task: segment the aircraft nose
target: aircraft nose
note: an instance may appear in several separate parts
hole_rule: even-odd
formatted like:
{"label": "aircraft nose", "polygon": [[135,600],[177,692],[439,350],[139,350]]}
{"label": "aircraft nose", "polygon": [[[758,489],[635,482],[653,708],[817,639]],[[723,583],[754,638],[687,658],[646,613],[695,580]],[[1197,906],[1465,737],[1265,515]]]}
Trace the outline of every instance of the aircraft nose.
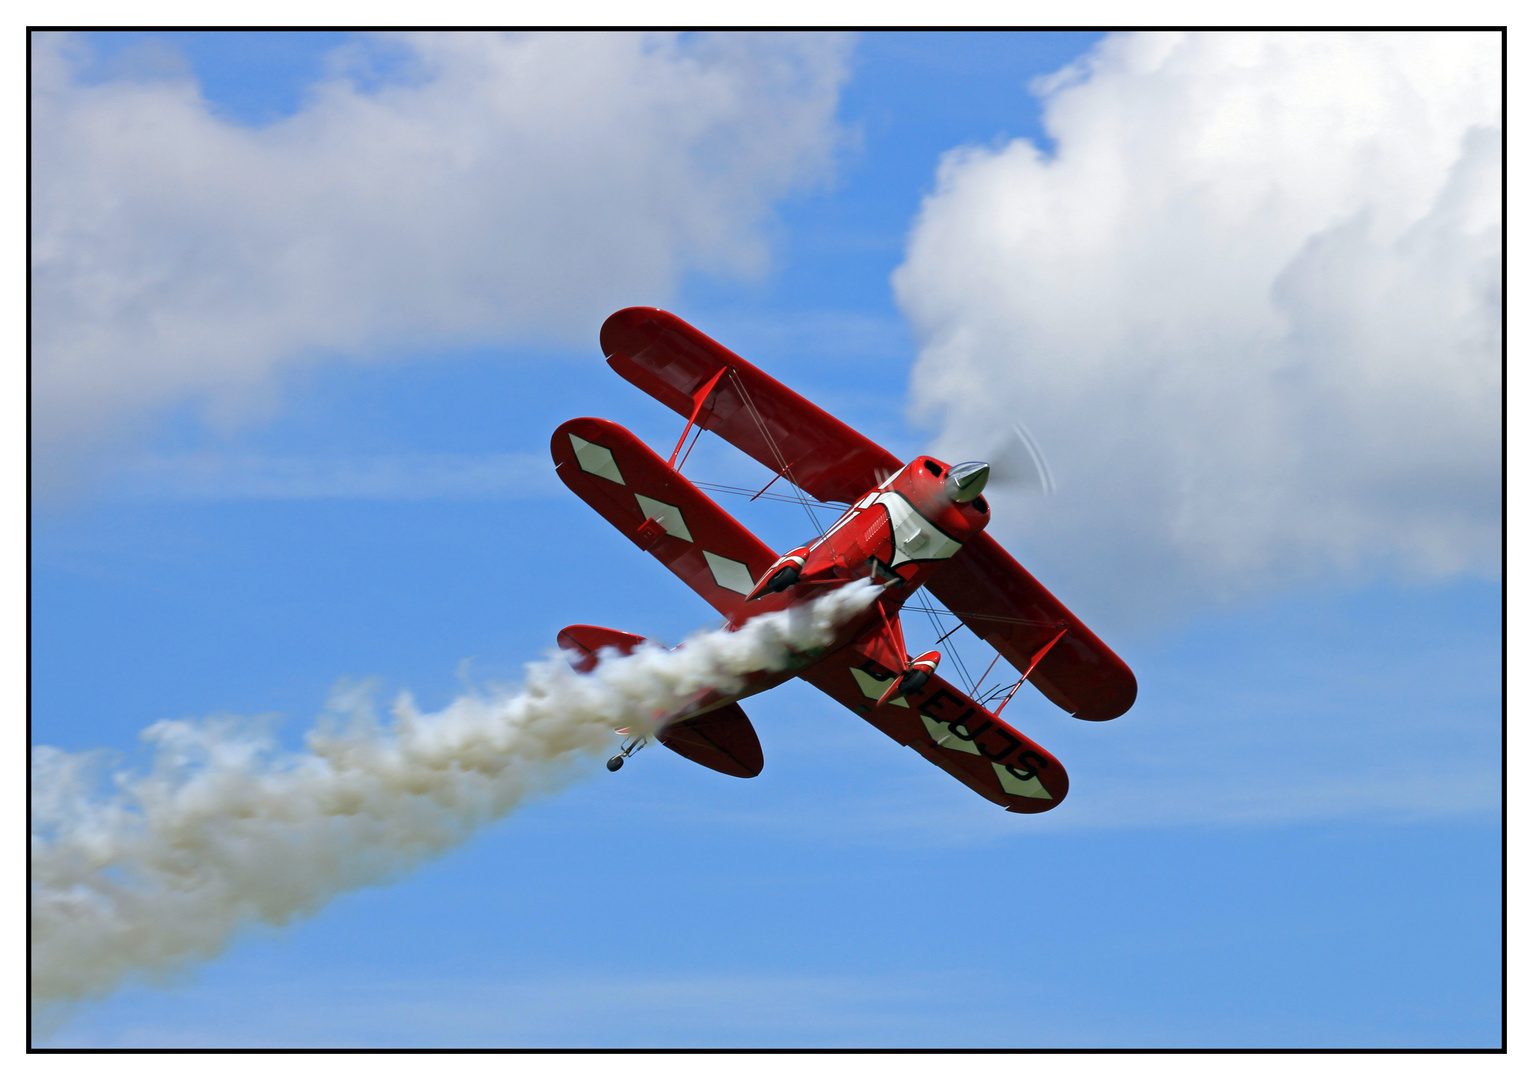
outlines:
{"label": "aircraft nose", "polygon": [[990,467],[988,463],[980,462],[966,462],[950,467],[945,485],[946,493],[956,502],[968,502],[979,496],[984,488],[989,477]]}

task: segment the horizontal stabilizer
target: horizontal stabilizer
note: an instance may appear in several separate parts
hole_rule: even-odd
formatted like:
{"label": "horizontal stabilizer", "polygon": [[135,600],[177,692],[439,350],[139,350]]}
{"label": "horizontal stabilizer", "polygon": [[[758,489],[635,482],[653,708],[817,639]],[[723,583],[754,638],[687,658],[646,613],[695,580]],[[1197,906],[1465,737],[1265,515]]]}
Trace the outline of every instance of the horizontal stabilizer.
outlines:
{"label": "horizontal stabilizer", "polygon": [[764,760],[759,740],[751,722],[738,704],[730,703],[696,717],[666,726],[658,733],[658,740],[676,753],[706,767],[728,775],[744,778],[756,777],[762,771]]}
{"label": "horizontal stabilizer", "polygon": [[603,648],[612,648],[620,655],[627,656],[646,639],[638,635],[603,627],[577,624],[563,628],[556,637],[560,648],[571,654],[570,663],[578,672],[587,673],[595,669],[599,661],[599,651]]}

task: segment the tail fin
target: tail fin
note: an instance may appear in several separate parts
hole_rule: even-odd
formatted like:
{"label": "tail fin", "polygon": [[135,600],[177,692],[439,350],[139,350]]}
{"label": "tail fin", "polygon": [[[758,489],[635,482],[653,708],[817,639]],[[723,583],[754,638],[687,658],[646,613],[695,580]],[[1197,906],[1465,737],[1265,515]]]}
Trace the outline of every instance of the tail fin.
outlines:
{"label": "tail fin", "polygon": [[628,655],[646,639],[640,636],[604,627],[577,624],[565,628],[558,633],[557,640],[559,647],[572,654],[569,659],[571,666],[581,673],[588,673],[595,669],[599,661],[599,650],[605,647],[613,648],[621,655]]}

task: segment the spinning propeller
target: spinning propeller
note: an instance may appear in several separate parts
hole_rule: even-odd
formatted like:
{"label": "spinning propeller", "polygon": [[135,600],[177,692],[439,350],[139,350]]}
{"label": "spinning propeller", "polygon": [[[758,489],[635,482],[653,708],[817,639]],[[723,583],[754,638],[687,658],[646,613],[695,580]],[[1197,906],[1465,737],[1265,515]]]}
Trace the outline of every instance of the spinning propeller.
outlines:
{"label": "spinning propeller", "polygon": [[1055,490],[1055,483],[1047,461],[1038,443],[1021,423],[1017,421],[990,452],[987,460],[991,465],[989,483],[995,486],[1004,486],[1032,494],[1052,494]]}

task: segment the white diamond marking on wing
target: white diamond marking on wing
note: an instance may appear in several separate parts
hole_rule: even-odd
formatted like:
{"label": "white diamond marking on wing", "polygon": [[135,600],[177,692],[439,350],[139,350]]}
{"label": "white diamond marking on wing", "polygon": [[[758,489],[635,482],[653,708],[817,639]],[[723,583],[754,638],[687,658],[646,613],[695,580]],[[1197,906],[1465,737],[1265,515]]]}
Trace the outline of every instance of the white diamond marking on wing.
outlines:
{"label": "white diamond marking on wing", "polygon": [[1024,780],[1016,778],[1004,765],[993,763],[996,774],[1004,790],[1009,793],[1026,797],[1052,800],[1052,796],[1035,776]]}
{"label": "white diamond marking on wing", "polygon": [[[875,701],[882,696],[891,679],[880,679],[859,668],[849,668],[851,672],[865,696]],[[887,704],[893,704],[902,707],[909,707],[907,700],[902,696],[894,696]]]}
{"label": "white diamond marking on wing", "polygon": [[754,585],[754,580],[745,564],[704,550],[703,554],[717,584],[721,587],[738,593],[743,596],[749,594]]}
{"label": "white diamond marking on wing", "polygon": [[651,518],[661,524],[666,533],[688,542],[692,542],[693,538],[686,526],[681,512],[678,507],[635,493],[641,511],[647,518]]}
{"label": "white diamond marking on wing", "polygon": [[625,482],[611,452],[606,447],[586,441],[571,433],[569,438],[582,471],[599,476],[625,486]]}
{"label": "white diamond marking on wing", "polygon": [[937,721],[922,713],[921,718],[932,739],[941,747],[973,754],[980,754],[972,739],[966,739],[958,735],[947,725]]}

